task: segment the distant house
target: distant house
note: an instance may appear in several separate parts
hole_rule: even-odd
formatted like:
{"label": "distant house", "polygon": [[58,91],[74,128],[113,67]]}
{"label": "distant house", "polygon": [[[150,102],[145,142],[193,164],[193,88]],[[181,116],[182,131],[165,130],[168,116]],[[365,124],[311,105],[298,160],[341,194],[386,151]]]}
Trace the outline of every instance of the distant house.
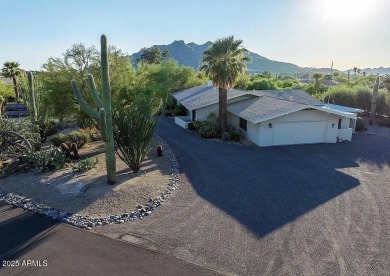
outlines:
{"label": "distant house", "polygon": [[321,84],[327,86],[335,86],[339,85],[339,82],[337,81],[332,80],[328,79],[326,79],[322,81]]}
{"label": "distant house", "polygon": [[[357,114],[363,112],[363,110],[342,106],[327,104],[321,102],[302,90],[270,90],[246,91],[232,89],[228,91],[228,123],[241,131],[244,136],[259,146],[287,145],[298,144],[327,143],[335,143],[339,141],[351,141],[353,132],[356,126]],[[191,121],[197,120],[204,121],[211,112],[218,114],[218,90],[210,84],[206,84],[174,93],[173,97],[182,105],[186,108],[188,117],[184,118],[175,118],[176,123],[184,127]]]}
{"label": "distant house", "polygon": [[14,85],[13,84],[13,82],[11,78],[8,78],[0,77],[0,81],[2,81],[8,84]]}

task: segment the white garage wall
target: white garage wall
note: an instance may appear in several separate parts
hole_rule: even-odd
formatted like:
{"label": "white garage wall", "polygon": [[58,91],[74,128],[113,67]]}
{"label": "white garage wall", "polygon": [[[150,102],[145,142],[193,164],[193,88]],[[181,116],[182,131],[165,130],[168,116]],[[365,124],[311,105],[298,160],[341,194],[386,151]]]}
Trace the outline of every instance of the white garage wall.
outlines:
{"label": "white garage wall", "polygon": [[259,131],[260,129],[259,136],[260,136],[258,145],[261,146],[270,146],[272,145],[273,137],[273,128],[269,128],[269,122],[262,122],[261,124],[260,122],[260,126]]}
{"label": "white garage wall", "polygon": [[272,146],[273,142],[273,128],[269,128],[269,122],[273,125],[279,123],[307,122],[320,121],[327,121],[326,142],[329,143],[335,143],[337,140],[337,134],[338,122],[339,116],[333,114],[329,114],[321,111],[313,110],[304,110],[296,112],[264,122],[260,123],[260,138],[257,144],[260,146]]}
{"label": "white garage wall", "polygon": [[[260,139],[260,124],[252,124],[252,123],[248,121],[247,124],[246,138],[258,145],[259,145]],[[241,130],[244,135],[244,133],[246,131]]]}
{"label": "white garage wall", "polygon": [[303,110],[296,112],[267,121],[272,123],[285,122],[291,122],[310,121],[320,121],[332,119],[336,120],[338,123],[338,116],[333,114],[326,113],[322,111],[314,110]]}

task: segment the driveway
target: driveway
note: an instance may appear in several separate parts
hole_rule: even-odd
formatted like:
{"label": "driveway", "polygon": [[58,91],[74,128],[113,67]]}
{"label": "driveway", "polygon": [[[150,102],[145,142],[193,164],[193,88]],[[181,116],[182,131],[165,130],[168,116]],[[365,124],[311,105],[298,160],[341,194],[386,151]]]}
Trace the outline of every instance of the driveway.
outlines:
{"label": "driveway", "polygon": [[218,275],[218,273],[182,261],[160,253],[91,233],[76,228],[21,209],[0,202],[0,275],[132,275],[191,275],[195,276],[212,275]]}
{"label": "driveway", "polygon": [[173,149],[181,165],[181,185],[168,200],[149,217],[134,222],[97,228],[95,231],[115,237],[127,232],[129,237],[141,237],[148,245],[185,260],[228,273],[242,275],[388,275],[390,270],[390,148],[388,139],[372,135],[355,134],[351,143],[285,146],[267,148],[233,145],[203,140],[175,125],[172,119],[163,118],[157,132]]}

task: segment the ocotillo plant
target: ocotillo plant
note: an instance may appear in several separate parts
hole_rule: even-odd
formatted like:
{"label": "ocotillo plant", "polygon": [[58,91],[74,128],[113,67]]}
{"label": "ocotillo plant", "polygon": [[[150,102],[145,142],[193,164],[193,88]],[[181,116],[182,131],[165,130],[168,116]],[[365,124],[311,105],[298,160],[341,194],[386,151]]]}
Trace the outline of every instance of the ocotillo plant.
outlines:
{"label": "ocotillo plant", "polygon": [[112,119],[111,96],[111,90],[109,81],[108,52],[107,39],[105,35],[101,35],[101,59],[102,81],[102,99],[99,97],[93,77],[90,73],[88,78],[93,100],[99,109],[99,112],[90,107],[84,99],[83,99],[76,81],[72,79],[72,87],[78,102],[85,113],[99,122],[100,130],[103,140],[105,143],[105,153],[108,183],[111,184],[115,183],[116,179],[116,166],[115,151],[113,135]]}
{"label": "ocotillo plant", "polygon": [[370,116],[369,125],[372,125],[374,121],[375,118],[376,106],[377,97],[379,84],[379,76],[377,76],[376,80],[374,85],[372,98],[371,103]]}
{"label": "ocotillo plant", "polygon": [[29,100],[29,108],[30,116],[31,120],[34,125],[37,124],[38,119],[37,116],[37,112],[35,96],[33,81],[33,76],[31,72],[29,70],[27,73],[28,82]]}

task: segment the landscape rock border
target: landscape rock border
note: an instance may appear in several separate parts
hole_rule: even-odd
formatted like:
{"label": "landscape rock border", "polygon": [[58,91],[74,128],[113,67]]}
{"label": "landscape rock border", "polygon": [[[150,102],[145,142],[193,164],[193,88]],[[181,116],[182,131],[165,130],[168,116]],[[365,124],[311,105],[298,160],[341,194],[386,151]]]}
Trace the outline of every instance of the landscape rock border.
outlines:
{"label": "landscape rock border", "polygon": [[173,151],[165,141],[155,133],[156,138],[163,147],[165,154],[168,154],[171,167],[171,173],[167,187],[167,189],[158,197],[154,199],[150,198],[144,205],[138,205],[136,210],[131,211],[121,214],[114,214],[104,217],[94,218],[77,214],[61,212],[61,211],[43,204],[33,201],[29,198],[12,193],[7,193],[0,191],[0,201],[23,209],[37,213],[61,222],[70,224],[77,227],[91,230],[93,227],[116,223],[123,223],[127,221],[131,221],[142,218],[149,215],[166,200],[179,185],[180,179],[179,169],[180,169],[179,163]]}

